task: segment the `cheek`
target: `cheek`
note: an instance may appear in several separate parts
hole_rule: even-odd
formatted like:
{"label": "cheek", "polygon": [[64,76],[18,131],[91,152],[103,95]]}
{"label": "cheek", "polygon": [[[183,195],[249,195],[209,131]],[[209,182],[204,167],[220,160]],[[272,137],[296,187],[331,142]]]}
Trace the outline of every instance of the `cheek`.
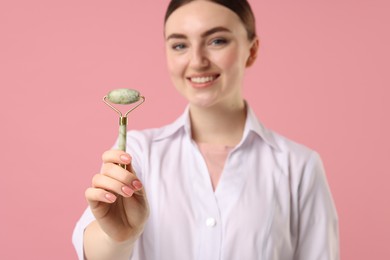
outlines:
{"label": "cheek", "polygon": [[177,90],[183,95],[184,95],[183,90],[184,82],[185,64],[185,60],[181,57],[171,53],[167,53],[166,59],[168,72],[172,83],[176,90]]}
{"label": "cheek", "polygon": [[172,76],[173,75],[175,70],[175,66],[173,61],[172,58],[170,58],[167,54],[166,62],[169,74]]}
{"label": "cheek", "polygon": [[241,67],[242,67],[246,64],[244,63],[243,62],[243,56],[242,54],[240,55],[239,51],[235,50],[230,50],[230,51],[222,53],[219,56],[216,61],[221,69],[228,71],[234,71]]}
{"label": "cheek", "polygon": [[167,56],[167,64],[168,70],[171,76],[171,77],[175,77],[180,76],[183,74],[185,63],[183,58],[178,56],[171,53],[167,53],[166,58]]}

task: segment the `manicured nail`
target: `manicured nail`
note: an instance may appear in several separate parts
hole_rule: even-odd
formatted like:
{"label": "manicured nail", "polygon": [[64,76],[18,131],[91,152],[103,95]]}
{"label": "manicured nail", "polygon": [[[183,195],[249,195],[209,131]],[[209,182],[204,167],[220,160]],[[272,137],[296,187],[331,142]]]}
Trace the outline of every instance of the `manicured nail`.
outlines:
{"label": "manicured nail", "polygon": [[122,189],[123,193],[124,193],[129,196],[132,196],[134,192],[131,188],[127,186],[123,186]]}
{"label": "manicured nail", "polygon": [[109,202],[115,202],[116,198],[116,196],[112,194],[108,193],[107,194],[106,192],[105,197]]}
{"label": "manicured nail", "polygon": [[120,157],[121,161],[126,163],[130,162],[130,156],[127,154],[122,154]]}
{"label": "manicured nail", "polygon": [[142,184],[139,180],[134,180],[132,183],[133,187],[134,187],[138,190],[142,189],[143,185]]}

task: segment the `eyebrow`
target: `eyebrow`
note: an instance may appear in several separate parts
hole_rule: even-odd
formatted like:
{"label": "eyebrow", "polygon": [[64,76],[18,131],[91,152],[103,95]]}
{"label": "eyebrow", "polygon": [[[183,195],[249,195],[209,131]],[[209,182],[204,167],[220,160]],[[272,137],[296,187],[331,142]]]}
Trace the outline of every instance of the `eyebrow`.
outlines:
{"label": "eyebrow", "polygon": [[[218,32],[231,32],[230,30],[224,27],[220,26],[219,27],[215,27],[201,34],[202,39],[203,38]],[[166,41],[167,41],[171,39],[186,39],[187,37],[185,34],[173,33],[174,34],[170,34],[166,39]]]}

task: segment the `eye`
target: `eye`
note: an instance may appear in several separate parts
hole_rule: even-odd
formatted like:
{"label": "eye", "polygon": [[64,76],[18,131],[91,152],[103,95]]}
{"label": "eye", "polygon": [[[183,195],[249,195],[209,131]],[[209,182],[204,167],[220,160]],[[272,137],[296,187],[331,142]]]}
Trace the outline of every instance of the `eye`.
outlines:
{"label": "eye", "polygon": [[179,43],[175,44],[172,44],[171,48],[174,50],[179,51],[184,50],[187,46],[183,43]]}
{"label": "eye", "polygon": [[213,39],[210,43],[210,45],[217,46],[226,45],[228,42],[229,41],[223,38],[215,38],[217,39]]}

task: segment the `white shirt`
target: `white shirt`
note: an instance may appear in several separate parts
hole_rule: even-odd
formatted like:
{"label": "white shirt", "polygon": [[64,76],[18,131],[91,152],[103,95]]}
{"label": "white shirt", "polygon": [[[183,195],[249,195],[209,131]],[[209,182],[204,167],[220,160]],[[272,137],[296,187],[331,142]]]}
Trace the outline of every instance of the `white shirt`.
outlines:
{"label": "white shirt", "polygon": [[[293,142],[267,129],[259,121],[249,107],[242,141],[229,153],[222,175],[214,193],[206,164],[191,136],[188,107],[184,114],[173,123],[162,128],[128,132],[127,151],[132,155],[134,168],[146,191],[150,206],[150,216],[142,236],[137,242],[131,259],[148,260],[270,260],[339,260],[338,218],[328,185],[321,160],[317,153],[299,144]],[[83,259],[83,230],[94,218],[88,207],[74,229],[73,240],[79,259]]]}

